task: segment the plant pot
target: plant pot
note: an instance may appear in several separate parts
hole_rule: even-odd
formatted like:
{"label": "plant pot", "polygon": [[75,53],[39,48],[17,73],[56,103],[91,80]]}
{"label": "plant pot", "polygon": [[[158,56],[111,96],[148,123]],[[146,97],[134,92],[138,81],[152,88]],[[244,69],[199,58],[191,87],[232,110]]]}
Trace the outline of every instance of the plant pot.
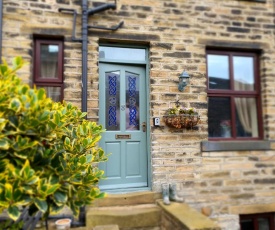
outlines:
{"label": "plant pot", "polygon": [[56,228],[56,229],[61,230],[65,230],[70,229],[71,223],[71,219],[67,218],[63,219],[60,219],[55,222]]}
{"label": "plant pot", "polygon": [[188,129],[192,128],[197,125],[200,119],[201,118],[197,115],[182,114],[178,115],[168,115],[164,116],[164,120],[166,124],[166,125],[171,127],[181,129],[179,128],[184,128]]}

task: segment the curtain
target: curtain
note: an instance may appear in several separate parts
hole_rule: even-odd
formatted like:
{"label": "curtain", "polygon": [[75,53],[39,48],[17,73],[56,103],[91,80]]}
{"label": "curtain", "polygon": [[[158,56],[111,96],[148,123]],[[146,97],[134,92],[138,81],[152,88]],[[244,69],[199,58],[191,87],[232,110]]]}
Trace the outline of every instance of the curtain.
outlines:
{"label": "curtain", "polygon": [[41,78],[57,78],[58,76],[58,62],[55,60],[42,60],[41,67]]}
{"label": "curtain", "polygon": [[[247,133],[251,134],[252,137],[257,137],[258,135],[258,125],[257,118],[256,99],[254,98],[246,98],[242,97],[244,98],[235,98],[235,103],[238,115],[243,128]],[[234,81],[234,84],[235,90],[250,91],[254,90],[254,84],[250,84],[243,82],[238,81]]]}

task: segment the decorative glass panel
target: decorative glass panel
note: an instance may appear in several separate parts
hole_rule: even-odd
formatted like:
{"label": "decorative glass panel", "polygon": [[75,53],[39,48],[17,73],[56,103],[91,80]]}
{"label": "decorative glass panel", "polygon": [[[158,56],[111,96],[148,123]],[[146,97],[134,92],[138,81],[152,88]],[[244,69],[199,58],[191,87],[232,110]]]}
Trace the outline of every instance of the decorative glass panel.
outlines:
{"label": "decorative glass panel", "polygon": [[208,101],[209,105],[208,112],[208,118],[209,130],[208,128],[209,137],[217,137],[230,138],[231,136],[231,115],[230,102],[230,98],[228,97],[210,97]]}
{"label": "decorative glass panel", "polygon": [[258,123],[257,116],[256,99],[254,98],[235,98],[236,116],[236,123],[237,137],[258,137]]}
{"label": "decorative glass panel", "polygon": [[234,86],[235,90],[251,91],[255,89],[254,75],[253,58],[251,57],[244,57],[234,56],[233,59],[234,79]]}
{"label": "decorative glass panel", "polygon": [[209,89],[230,89],[229,70],[229,57],[225,55],[214,55],[211,54],[207,55],[207,63],[208,73]]}
{"label": "decorative glass panel", "polygon": [[58,58],[59,46],[57,45],[49,45],[43,44],[42,46],[41,44],[41,49],[40,58],[41,62],[40,71],[40,77],[43,78],[58,78]]}
{"label": "decorative glass panel", "polygon": [[120,72],[118,71],[116,72],[109,72],[105,74],[106,88],[105,92],[106,94],[106,130],[120,130],[120,119],[119,121],[120,115],[120,111],[119,106],[120,108]]}
{"label": "decorative glass panel", "polygon": [[100,58],[116,60],[138,61],[145,61],[146,59],[146,54],[145,49],[131,48],[112,47],[101,46],[100,48],[99,46],[99,58]]}
{"label": "decorative glass panel", "polygon": [[126,130],[139,130],[139,75],[127,72],[126,73]]}
{"label": "decorative glass panel", "polygon": [[39,86],[36,88],[44,88],[46,92],[48,98],[49,96],[53,101],[57,102],[61,102],[61,87],[47,86]]}

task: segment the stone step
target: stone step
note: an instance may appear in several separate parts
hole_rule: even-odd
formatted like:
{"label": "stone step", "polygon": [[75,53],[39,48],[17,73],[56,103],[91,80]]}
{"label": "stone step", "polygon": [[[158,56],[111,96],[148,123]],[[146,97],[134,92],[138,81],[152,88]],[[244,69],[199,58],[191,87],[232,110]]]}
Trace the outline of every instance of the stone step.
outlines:
{"label": "stone step", "polygon": [[131,205],[150,204],[155,204],[157,199],[161,199],[161,193],[157,193],[150,191],[143,191],[141,192],[137,192],[122,194],[112,194],[106,193],[107,196],[102,199],[96,199],[94,202],[93,206],[97,207],[116,206],[127,206]]}
{"label": "stone step", "polygon": [[103,207],[99,207],[89,208],[86,212],[86,227],[91,228],[100,225],[118,225],[120,229],[148,228],[152,228],[151,229],[159,227],[161,222],[161,209],[155,204],[142,204],[144,205],[123,206]]}

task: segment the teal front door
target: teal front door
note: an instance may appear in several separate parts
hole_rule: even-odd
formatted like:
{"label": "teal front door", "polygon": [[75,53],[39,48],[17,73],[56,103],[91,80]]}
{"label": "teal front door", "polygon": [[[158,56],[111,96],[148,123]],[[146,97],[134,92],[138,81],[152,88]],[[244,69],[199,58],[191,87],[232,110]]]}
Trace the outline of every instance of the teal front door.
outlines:
{"label": "teal front door", "polygon": [[99,103],[99,123],[103,125],[106,131],[103,134],[100,143],[101,146],[107,154],[111,153],[107,162],[101,163],[100,168],[105,171],[106,178],[100,182],[100,189],[106,189],[139,188],[148,186],[148,165],[146,135],[147,128],[146,119],[146,89],[145,80],[146,74],[145,67],[140,66],[100,63],[99,68],[99,90],[100,94]]}

